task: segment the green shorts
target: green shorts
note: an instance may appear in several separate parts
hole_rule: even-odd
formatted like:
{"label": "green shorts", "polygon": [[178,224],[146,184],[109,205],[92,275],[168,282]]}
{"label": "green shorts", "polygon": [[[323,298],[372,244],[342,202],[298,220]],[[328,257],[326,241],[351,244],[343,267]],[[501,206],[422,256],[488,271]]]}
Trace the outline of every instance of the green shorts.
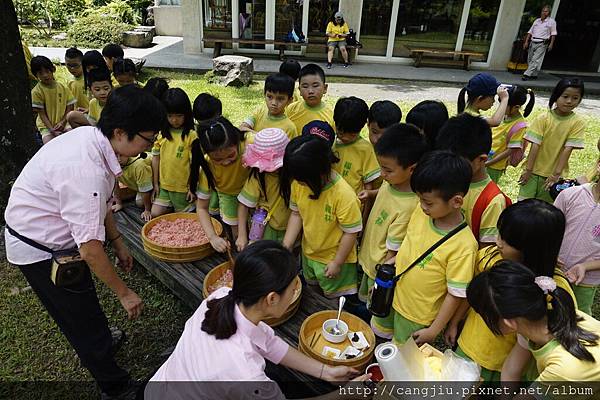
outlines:
{"label": "green shorts", "polygon": [[273,228],[268,224],[267,224],[264,231],[263,238],[265,240],[273,240],[282,243],[285,236],[286,230],[277,230]]}
{"label": "green shorts", "polygon": [[427,325],[420,324],[409,320],[404,317],[399,313],[396,310],[392,309],[390,313],[394,315],[393,334],[393,341],[397,344],[403,344],[411,337],[413,333],[419,330],[427,327]]}
{"label": "green shorts", "polygon": [[552,204],[553,200],[548,191],[544,189],[544,184],[547,178],[539,175],[532,174],[528,181],[525,185],[520,186],[518,198],[519,201],[530,198],[534,198],[545,201]]}
{"label": "green shorts", "polygon": [[[480,365],[481,369],[480,375],[484,382],[501,382],[501,372],[499,371],[490,370]],[[458,345],[454,353],[457,355],[469,361],[473,361]]]}
{"label": "green shorts", "polygon": [[48,136],[54,136],[54,134],[47,128],[44,128],[40,129],[40,134],[42,138]]}
{"label": "green shorts", "polygon": [[579,310],[591,316],[592,312],[591,308],[592,308],[597,287],[595,286],[571,285],[577,301],[577,305]]}
{"label": "green shorts", "polygon": [[506,170],[501,170],[488,167],[486,167],[487,172],[491,179],[497,184],[499,183],[500,179],[504,173],[505,171]]}
{"label": "green shorts", "polygon": [[[217,192],[218,199],[219,211],[222,221],[228,225],[233,226],[238,226],[238,221],[237,212],[238,204],[237,195],[231,195],[219,192]],[[212,203],[212,194],[211,199],[209,203],[209,211],[210,209],[210,203]]]}
{"label": "green shorts", "polygon": [[212,216],[218,216],[219,214],[219,200],[218,195],[215,191],[211,192],[211,196],[209,202],[209,214]]}
{"label": "green shorts", "polygon": [[175,212],[183,212],[188,211],[193,204],[187,201],[187,193],[178,192],[170,191],[160,188],[159,195],[155,199],[153,203],[164,207],[173,208]]}
{"label": "green shorts", "polygon": [[342,265],[340,274],[336,279],[330,279],[324,276],[324,272],[326,268],[326,264],[313,260],[309,259],[302,253],[302,260],[303,274],[307,282],[314,285],[318,284],[321,288],[327,298],[336,298],[345,295],[357,294],[357,263],[346,263]]}
{"label": "green shorts", "polygon": [[[389,340],[393,338],[394,326],[394,313],[392,309],[387,317],[378,317],[373,315],[370,322],[371,327],[374,333],[379,337]],[[370,297],[370,293],[374,284],[374,280],[369,277],[366,273],[363,273],[358,296],[362,302],[367,303],[367,309],[368,307],[368,301]]]}

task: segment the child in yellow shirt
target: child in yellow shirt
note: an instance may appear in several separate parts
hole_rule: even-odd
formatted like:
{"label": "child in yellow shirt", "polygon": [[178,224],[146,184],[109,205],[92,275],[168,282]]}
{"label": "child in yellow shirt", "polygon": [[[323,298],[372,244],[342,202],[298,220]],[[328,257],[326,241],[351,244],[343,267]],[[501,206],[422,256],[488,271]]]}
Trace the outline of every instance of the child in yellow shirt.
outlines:
{"label": "child in yellow shirt", "polygon": [[288,136],[291,139],[299,135],[295,125],[288,117],[285,113],[285,109],[292,101],[294,86],[294,81],[288,76],[284,74],[278,73],[269,75],[265,81],[264,89],[264,93],[266,105],[261,106],[256,109],[252,115],[247,118],[240,126],[241,131],[257,132],[267,128],[277,128],[283,130]]}
{"label": "child in yellow shirt", "polygon": [[283,243],[285,247],[292,250],[300,231],[303,230],[302,247],[302,262],[303,274],[309,284],[318,284],[327,298],[347,296],[347,303],[355,305],[359,302],[357,298],[356,236],[363,229],[359,202],[353,190],[331,166],[336,160],[327,141],[313,135],[303,135],[292,140],[286,148],[284,159],[281,189],[282,194],[291,211]]}
{"label": "child in yellow shirt", "polygon": [[[259,238],[248,237],[248,209],[256,209],[256,212],[262,211],[262,215],[266,214],[262,222],[264,229],[261,239],[275,240],[282,243],[290,213],[289,209],[282,200],[280,192],[280,170],[283,165],[283,160],[285,148],[289,142],[289,138],[283,130],[276,128],[267,128],[258,132],[254,139],[254,143],[246,145],[246,150],[243,156],[243,162],[250,170],[250,175],[237,198],[239,203],[238,208],[238,237],[236,243],[237,251],[241,251],[249,244],[249,239],[255,241]],[[251,226],[256,223],[252,222]]]}
{"label": "child in yellow shirt", "polygon": [[424,134],[428,140],[428,143],[433,147],[440,129],[449,119],[448,111],[444,103],[440,101],[430,100],[424,100],[413,107],[406,116],[406,122],[417,126]]}
{"label": "child in yellow shirt", "polygon": [[331,126],[335,126],[332,109],[321,100],[327,91],[327,86],[323,69],[319,66],[315,64],[307,64],[301,69],[299,77],[299,86],[302,100],[291,104],[286,108],[286,114],[295,125],[298,133],[302,132],[304,126],[314,120],[320,120],[329,123]]}
{"label": "child in yellow shirt", "polygon": [[119,86],[124,86],[132,84],[137,84],[136,79],[137,71],[135,65],[131,59],[118,58],[114,60],[112,69],[114,78],[117,80]]}
{"label": "child in yellow shirt", "polygon": [[511,202],[490,178],[486,170],[485,165],[489,157],[492,141],[491,130],[488,124],[481,118],[464,113],[454,117],[450,118],[440,131],[436,139],[436,149],[449,150],[465,158],[470,161],[472,170],[472,178],[468,193],[464,197],[462,207],[466,220],[477,239],[482,246],[496,243],[497,234],[497,222],[500,214]]}
{"label": "child in yellow shirt", "polygon": [[420,263],[404,273],[407,268],[433,245],[453,230],[463,224],[465,219],[461,210],[463,199],[468,190],[471,177],[471,168],[468,162],[462,157],[447,151],[439,151],[426,154],[418,163],[411,177],[411,188],[419,198],[420,206],[416,207],[408,225],[405,237],[399,250],[395,262],[397,275],[403,273],[396,285],[393,299],[394,321],[393,337],[395,341],[401,344],[413,336],[417,344],[431,343],[445,327],[466,297],[466,288],[473,275],[477,249],[477,242],[468,227],[459,231],[423,259]]}
{"label": "child in yellow shirt", "polygon": [[[358,259],[364,273],[359,291],[359,297],[361,301],[366,303],[373,287],[376,274],[375,266],[395,257],[405,237],[407,228],[410,218],[418,204],[418,197],[410,188],[410,178],[418,161],[429,148],[425,138],[416,127],[406,124],[394,124],[387,128],[374,147],[381,170],[381,175],[384,181],[378,193],[366,224]],[[391,339],[393,335],[393,312],[386,318],[373,316],[371,320],[371,326],[376,335],[383,338]]]}
{"label": "child in yellow shirt", "polygon": [[402,112],[399,106],[394,102],[387,100],[375,101],[369,109],[368,118],[368,123],[367,125],[369,133],[369,139],[372,145],[375,146],[379,139],[383,134],[385,129],[394,124],[401,122],[402,116]]}
{"label": "child in yellow shirt", "polygon": [[[300,63],[294,59],[287,59],[282,62],[279,68],[279,72],[283,74],[288,75],[294,81],[294,85],[298,81],[300,73],[301,67]],[[301,100],[301,96],[299,90],[299,89],[294,88],[292,103]]]}
{"label": "child in yellow shirt", "polygon": [[[147,159],[146,153],[143,153],[145,157],[128,157],[119,155],[118,159],[122,169],[122,174],[117,181],[136,193],[135,201],[137,206],[143,208],[141,215],[142,220],[148,222],[152,218],[151,214],[153,185],[151,159]],[[118,187],[115,191],[116,203],[111,209],[116,212],[122,209],[121,195],[121,191]]]}
{"label": "child in yellow shirt", "polygon": [[109,70],[113,72],[113,67],[115,60],[124,58],[124,51],[119,44],[109,43],[103,47],[102,51],[102,55]]}
{"label": "child in yellow shirt", "polygon": [[359,134],[367,122],[369,111],[368,106],[364,100],[352,96],[345,98],[340,98],[337,102],[334,111],[334,120],[336,124],[337,139],[333,148],[334,154],[341,160],[334,165],[334,169],[344,178],[357,194],[363,190],[369,190],[373,188],[372,182],[380,176],[380,169],[372,145]]}
{"label": "child in yellow shirt", "polygon": [[31,59],[31,72],[35,75],[39,82],[32,90],[31,94],[33,111],[37,114],[36,124],[41,135],[44,144],[65,132],[67,121],[67,114],[73,110],[77,101],[67,86],[55,80],[54,73],[56,69],[51,60],[44,56],[36,56]]}
{"label": "child in yellow shirt", "polygon": [[[482,118],[492,127],[499,126],[505,115],[508,102],[508,93],[506,87],[500,85],[494,76],[487,73],[478,73],[471,78],[466,86],[462,88],[458,96],[457,109],[459,114],[464,112],[468,114]],[[498,95],[500,103],[493,116],[489,118],[482,117],[480,112],[489,110],[494,104],[496,95]],[[467,96],[467,100],[465,104],[465,93]]]}
{"label": "child in yellow shirt", "polygon": [[181,88],[171,88],[164,94],[162,102],[166,109],[169,126],[163,129],[154,144],[152,151],[152,163],[154,194],[154,200],[151,212],[153,217],[167,213],[171,209],[178,212],[190,209],[195,199],[189,184],[192,142],[198,137],[193,129],[194,125],[191,104],[187,95]]}
{"label": "child in yellow shirt", "polygon": [[[530,199],[512,205],[503,211],[498,222],[499,235],[497,247],[491,246],[481,249],[479,253],[476,274],[488,269],[498,261],[502,259],[518,262],[538,276],[554,277],[558,285],[574,296],[569,284],[558,267],[558,256],[565,228],[565,221],[561,211],[549,204],[538,200]],[[516,343],[516,335],[511,334],[498,336],[488,329],[480,315],[466,307],[455,315],[446,330],[445,337],[449,345],[455,344],[460,320],[467,310],[465,323],[458,339],[457,354],[474,361],[482,367],[481,377],[486,381],[499,381],[504,361]],[[543,236],[538,234],[545,231]]]}
{"label": "child in yellow shirt", "polygon": [[89,103],[87,112],[79,111],[79,110],[70,112],[67,117],[70,126],[74,128],[81,126],[97,125],[98,122],[109,95],[112,90],[112,83],[110,77],[110,72],[105,68],[96,68],[87,73],[87,81],[89,84],[89,90],[93,97]]}
{"label": "child in yellow shirt", "polygon": [[230,248],[230,243],[217,235],[212,225],[209,212],[209,206],[212,193],[216,192],[219,202],[219,211],[223,222],[231,227],[235,238],[237,236],[238,214],[238,197],[249,175],[249,170],[243,164],[243,156],[247,144],[252,142],[253,137],[246,138],[244,134],[228,120],[222,116],[198,125],[198,139],[192,143],[192,159],[190,179],[190,187],[197,195],[196,209],[200,222],[213,248],[219,252],[224,252]]}
{"label": "child in yellow shirt", "polygon": [[[531,89],[516,85],[508,88],[509,98],[505,116],[502,123],[498,126],[492,129],[492,148],[486,163],[486,168],[490,177],[494,182],[499,183],[500,178],[504,173],[508,164],[516,167],[523,158],[524,148],[523,139],[527,126],[525,119],[531,112],[535,103],[535,97],[534,93]],[[525,105],[523,112],[521,114],[521,107]],[[527,95],[531,99],[527,103]]]}
{"label": "child in yellow shirt", "polygon": [[573,149],[582,149],[584,145],[585,123],[582,117],[575,114],[574,110],[580,103],[584,95],[584,82],[577,78],[563,78],[556,84],[549,101],[549,110],[535,118],[525,135],[525,139],[531,144],[524,170],[519,180],[520,187],[519,194],[519,200],[530,198],[537,198],[552,203],[554,199],[550,196],[549,188],[556,183],[561,176],[568,173],[568,162]]}
{"label": "child in yellow shirt", "polygon": [[67,84],[72,93],[75,97],[77,99],[76,110],[84,112],[88,109],[89,103],[89,99],[87,93],[87,89],[83,75],[82,61],[83,57],[83,53],[78,49],[73,47],[66,50],[65,55],[65,64],[69,73],[73,76],[69,80]]}
{"label": "child in yellow shirt", "polygon": [[517,332],[519,351],[513,350],[505,361],[502,376],[503,381],[519,381],[522,369],[532,355],[536,362],[539,376],[532,384],[534,390],[539,390],[543,393],[552,393],[552,389],[561,389],[559,381],[600,381],[600,322],[588,315],[577,311],[570,293],[558,285],[553,278],[545,276],[537,276],[533,271],[514,261],[503,260],[474,278],[467,290],[467,298],[474,310],[479,314],[490,330],[498,336]]}

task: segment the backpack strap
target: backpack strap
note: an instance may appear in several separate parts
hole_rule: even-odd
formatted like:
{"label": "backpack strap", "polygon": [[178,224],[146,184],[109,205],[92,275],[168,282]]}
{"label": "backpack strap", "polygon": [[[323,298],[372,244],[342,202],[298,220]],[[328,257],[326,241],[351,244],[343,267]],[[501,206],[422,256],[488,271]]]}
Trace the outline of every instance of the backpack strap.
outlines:
{"label": "backpack strap", "polygon": [[507,135],[506,141],[507,147],[514,134],[515,134],[522,129],[527,127],[528,125],[526,121],[521,121],[514,124],[509,131]]}
{"label": "backpack strap", "polygon": [[479,242],[480,227],[482,216],[484,212],[487,207],[491,202],[498,194],[502,194],[505,198],[506,204],[507,206],[512,204],[511,199],[505,195],[494,181],[490,181],[486,186],[482,192],[477,199],[474,206],[471,218],[471,228],[476,239]]}

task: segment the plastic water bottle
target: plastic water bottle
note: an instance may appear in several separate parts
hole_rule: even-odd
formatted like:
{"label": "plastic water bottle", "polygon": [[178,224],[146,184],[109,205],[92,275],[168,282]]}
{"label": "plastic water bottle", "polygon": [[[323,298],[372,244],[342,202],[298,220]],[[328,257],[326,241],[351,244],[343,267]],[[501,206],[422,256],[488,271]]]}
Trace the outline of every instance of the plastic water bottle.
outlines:
{"label": "plastic water bottle", "polygon": [[262,208],[258,208],[255,212],[252,217],[250,230],[249,235],[249,240],[256,241],[262,239],[266,225],[265,220],[268,214],[267,210]]}

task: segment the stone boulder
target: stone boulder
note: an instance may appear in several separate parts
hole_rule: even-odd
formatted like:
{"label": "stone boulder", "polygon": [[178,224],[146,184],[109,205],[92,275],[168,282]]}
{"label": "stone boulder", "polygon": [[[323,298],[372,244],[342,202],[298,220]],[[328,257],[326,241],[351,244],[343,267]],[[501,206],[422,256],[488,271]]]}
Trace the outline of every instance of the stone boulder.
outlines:
{"label": "stone boulder", "polygon": [[123,44],[128,47],[137,48],[146,48],[151,46],[153,40],[153,36],[150,32],[136,31],[127,31],[122,34]]}
{"label": "stone boulder", "polygon": [[134,31],[143,32],[149,32],[151,35],[156,36],[156,30],[155,26],[138,26],[134,28]]}
{"label": "stone boulder", "polygon": [[219,84],[226,86],[234,86],[238,87],[243,86],[247,86],[251,83],[254,70],[253,67],[253,59],[248,57],[233,55],[225,55],[213,59],[213,73]]}

